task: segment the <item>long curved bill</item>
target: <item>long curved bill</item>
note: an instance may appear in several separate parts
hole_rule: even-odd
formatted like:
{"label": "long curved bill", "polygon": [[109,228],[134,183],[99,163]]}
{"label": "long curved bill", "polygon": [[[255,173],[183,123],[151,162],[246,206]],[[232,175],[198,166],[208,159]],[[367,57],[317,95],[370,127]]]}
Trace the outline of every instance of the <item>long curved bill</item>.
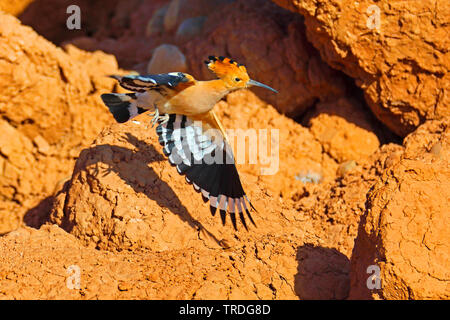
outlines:
{"label": "long curved bill", "polygon": [[278,91],[266,85],[254,80],[250,80],[246,83],[249,85],[256,86],[268,89],[276,93],[278,93]]}

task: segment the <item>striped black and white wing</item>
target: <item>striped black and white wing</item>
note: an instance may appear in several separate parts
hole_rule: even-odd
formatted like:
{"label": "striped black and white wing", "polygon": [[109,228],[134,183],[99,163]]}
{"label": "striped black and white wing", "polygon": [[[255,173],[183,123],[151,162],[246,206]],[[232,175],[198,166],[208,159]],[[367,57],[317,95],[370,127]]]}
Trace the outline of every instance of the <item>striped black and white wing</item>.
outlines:
{"label": "striped black and white wing", "polygon": [[174,72],[172,73],[161,74],[151,75],[132,75],[122,76],[112,75],[111,77],[119,81],[119,84],[124,88],[131,91],[138,92],[144,92],[150,90],[156,90],[171,89],[176,88],[180,84],[189,82],[193,80],[187,74],[180,72]]}
{"label": "striped black and white wing", "polygon": [[163,149],[171,164],[176,166],[179,173],[185,175],[187,182],[192,184],[195,190],[201,192],[205,202],[209,200],[211,211],[214,216],[219,209],[223,225],[225,224],[227,211],[230,215],[233,226],[237,230],[236,219],[236,214],[238,214],[243,225],[247,229],[244,213],[246,213],[251,222],[255,224],[250,214],[249,208],[254,208],[247,197],[243,189],[235,163],[231,148],[218,130],[204,130],[201,122],[195,121],[183,115],[171,114],[168,122],[158,125],[156,131]]}

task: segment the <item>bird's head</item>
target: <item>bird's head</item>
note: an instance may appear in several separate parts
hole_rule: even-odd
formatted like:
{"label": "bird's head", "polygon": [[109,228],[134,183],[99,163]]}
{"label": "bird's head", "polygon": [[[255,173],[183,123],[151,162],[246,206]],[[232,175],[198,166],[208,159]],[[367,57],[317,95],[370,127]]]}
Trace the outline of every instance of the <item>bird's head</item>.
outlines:
{"label": "bird's head", "polygon": [[231,59],[222,57],[209,56],[207,61],[205,63],[209,69],[219,77],[225,84],[230,90],[234,90],[246,88],[253,86],[263,87],[272,91],[278,93],[276,90],[266,85],[251,79],[248,74],[245,66],[239,64]]}

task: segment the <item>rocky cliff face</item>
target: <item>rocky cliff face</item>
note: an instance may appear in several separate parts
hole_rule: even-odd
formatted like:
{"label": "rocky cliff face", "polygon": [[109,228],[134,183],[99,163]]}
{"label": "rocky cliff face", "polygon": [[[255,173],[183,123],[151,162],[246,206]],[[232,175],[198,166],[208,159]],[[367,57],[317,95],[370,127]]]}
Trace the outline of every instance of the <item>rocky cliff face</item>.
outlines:
{"label": "rocky cliff face", "polygon": [[112,118],[101,104],[99,93],[113,90],[114,82],[103,76],[110,72],[119,72],[115,58],[101,52],[91,53],[83,52],[74,47],[70,47],[65,51],[53,45],[35,33],[31,28],[21,25],[17,18],[1,13],[0,18],[0,124],[2,135],[0,142],[0,222],[0,233],[10,231],[20,225],[22,218],[26,212],[39,204],[43,198],[51,195],[59,181],[70,176],[74,162],[80,151],[94,139],[104,125],[110,122]]}
{"label": "rocky cliff face", "polygon": [[[295,12],[290,12],[269,1],[213,1],[219,10],[207,11],[204,0],[190,0],[196,10],[186,10],[186,1],[110,1],[102,12],[95,12],[95,2],[80,1],[87,27],[73,33],[59,27],[66,17],[66,1],[36,0],[20,16],[21,21],[34,27],[42,36],[6,13],[0,14],[0,166],[0,297],[23,299],[299,299],[449,299],[449,252],[447,236],[449,189],[448,57],[445,19],[447,6],[444,2],[414,2],[408,6],[379,1],[381,28],[370,29],[367,23],[369,2],[295,1],[273,1]],[[250,164],[248,150],[245,163],[238,166],[244,187],[258,211],[253,214],[257,227],[233,229],[229,219],[224,227],[184,178],[167,161],[145,114],[126,124],[116,124],[99,99],[101,93],[121,90],[106,74],[122,73],[117,64],[141,72],[155,68],[168,71],[175,64],[202,79],[210,77],[201,61],[210,54],[229,55],[246,65],[252,77],[281,90],[278,96],[244,90],[232,93],[214,107],[226,128],[275,130],[279,139],[277,169],[273,175],[260,174],[266,164]],[[66,284],[72,267],[80,271],[81,285],[71,290]],[[55,10],[55,20],[40,24],[40,18],[45,10]],[[405,138],[401,142],[384,125]]]}
{"label": "rocky cliff face", "polygon": [[[428,121],[405,139],[405,149],[400,161],[386,171],[368,194],[366,211],[361,221],[352,256],[351,277],[352,281],[351,298],[373,297],[380,299],[448,299],[450,295],[449,283],[450,275],[448,268],[450,260],[449,236],[447,228],[449,217],[448,205],[450,197],[449,164],[450,124],[448,120],[442,121]],[[377,265],[380,269],[378,275],[380,287],[372,293],[367,287],[367,269],[368,265]]]}
{"label": "rocky cliff face", "polygon": [[449,40],[450,26],[449,22],[450,10],[450,3],[444,0],[406,1],[393,2],[387,0],[375,2],[366,0],[362,1],[346,1],[308,0],[304,1],[274,0],[278,4],[304,16],[308,40],[319,50],[323,59],[334,68],[341,70],[355,79],[355,83],[364,90],[367,103],[375,115],[393,131],[401,136],[405,136],[426,120],[444,118],[450,116],[450,100],[448,92],[450,85],[450,65]]}

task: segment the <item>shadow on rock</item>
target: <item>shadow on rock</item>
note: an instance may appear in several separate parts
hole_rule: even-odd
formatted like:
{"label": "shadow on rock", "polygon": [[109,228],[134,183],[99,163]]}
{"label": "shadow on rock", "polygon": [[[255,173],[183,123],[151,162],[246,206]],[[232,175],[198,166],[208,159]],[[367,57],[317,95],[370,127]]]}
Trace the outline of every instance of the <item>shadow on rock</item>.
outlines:
{"label": "shadow on rock", "polygon": [[350,279],[349,274],[350,264],[349,260],[346,256],[334,249],[319,247],[311,245],[306,245],[298,248],[297,254],[298,268],[295,278],[295,292],[300,299],[309,300],[329,300],[331,299],[342,300],[348,297],[350,285]]}
{"label": "shadow on rock", "polygon": [[26,212],[23,218],[23,221],[27,226],[38,229],[44,224],[48,221],[50,212],[54,202],[54,196],[49,196],[41,201],[40,203]]}
{"label": "shadow on rock", "polygon": [[[96,184],[99,176],[105,177],[113,171],[137,193],[143,193],[150,199],[156,202],[159,207],[168,209],[195,230],[200,230],[219,244],[219,240],[198,221],[192,217],[186,208],[181,202],[176,194],[168,184],[164,182],[149,164],[160,161],[167,161],[152,145],[140,140],[128,132],[124,139],[136,148],[134,150],[110,144],[96,145],[81,152],[75,167],[72,179],[80,179],[79,175],[82,171],[86,171],[87,182],[92,189],[92,184]],[[24,219],[25,224],[38,229],[43,223],[53,220],[49,215],[58,195],[45,198],[39,205],[28,211]],[[58,194],[65,193],[63,208],[63,215],[60,226],[70,233],[76,224],[74,215],[70,213],[67,206],[77,199],[70,199],[73,180],[68,182]],[[107,169],[101,169],[101,164],[106,165]]]}
{"label": "shadow on rock", "polygon": [[[75,170],[82,170],[100,161],[108,166],[108,170],[102,173],[96,172],[96,175],[99,174],[107,175],[111,172],[115,172],[137,193],[143,193],[150,199],[156,202],[159,207],[167,208],[194,229],[204,231],[209,236],[213,238],[216,243],[220,241],[212,234],[197,220],[192,217],[186,208],[181,202],[176,194],[168,184],[161,179],[154,169],[148,166],[149,163],[161,161],[167,161],[153,146],[144,141],[140,140],[128,132],[125,138],[127,142],[135,146],[136,150],[132,150],[127,148],[111,145],[98,145],[82,151],[80,155],[80,159],[85,159],[81,167],[76,166]],[[73,227],[73,222],[68,221],[68,214],[63,224],[64,229],[70,231]],[[111,149],[113,157],[102,157],[101,161],[98,157],[91,157],[88,155],[96,155],[100,154],[107,155],[111,153],[104,149]],[[146,161],[126,161],[132,158]],[[158,185],[158,192],[154,192],[154,185]]]}

